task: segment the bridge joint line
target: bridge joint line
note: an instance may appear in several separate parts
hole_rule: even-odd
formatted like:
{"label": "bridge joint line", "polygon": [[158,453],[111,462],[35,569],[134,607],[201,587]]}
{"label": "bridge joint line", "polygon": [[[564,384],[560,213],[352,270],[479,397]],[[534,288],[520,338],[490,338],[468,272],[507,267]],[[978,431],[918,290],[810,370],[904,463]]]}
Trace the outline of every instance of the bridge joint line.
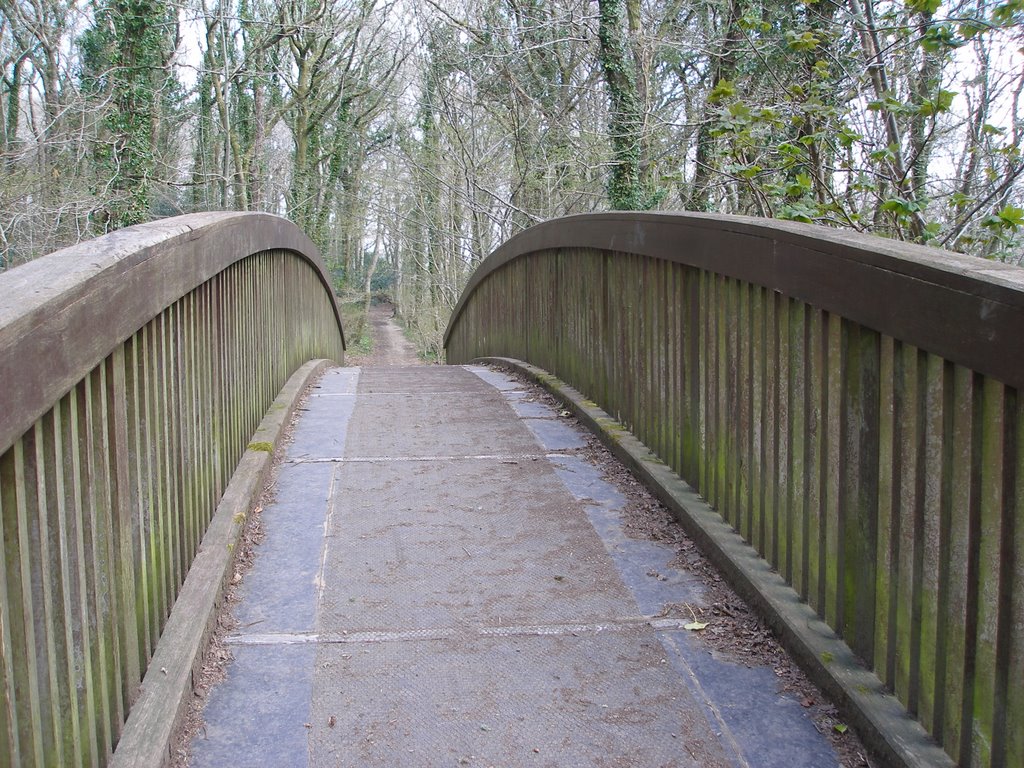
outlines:
{"label": "bridge joint line", "polygon": [[554,455],[564,455],[550,452],[534,454],[495,454],[461,455],[411,456],[326,457],[286,459],[283,463],[292,465],[305,464],[376,463],[419,462],[474,460],[500,461],[510,463],[521,461],[536,461]]}
{"label": "bridge joint line", "polygon": [[471,637],[486,638],[573,636],[595,635],[607,632],[620,632],[646,626],[658,631],[685,631],[686,619],[651,616],[626,616],[610,618],[594,622],[559,624],[528,624],[501,626],[458,627],[392,630],[314,632],[310,631],[258,633],[239,633],[228,635],[224,641],[226,645],[244,646],[307,645],[343,645],[431,641]]}
{"label": "bridge joint line", "polygon": [[[311,393],[312,396],[345,396],[362,398],[389,397],[413,397],[419,400],[426,398],[444,397],[446,398],[457,397],[477,396],[481,393],[462,390],[452,390],[448,391],[412,391],[378,392],[338,393]],[[511,392],[525,392],[524,388],[515,390],[497,390],[501,394],[507,394]]]}

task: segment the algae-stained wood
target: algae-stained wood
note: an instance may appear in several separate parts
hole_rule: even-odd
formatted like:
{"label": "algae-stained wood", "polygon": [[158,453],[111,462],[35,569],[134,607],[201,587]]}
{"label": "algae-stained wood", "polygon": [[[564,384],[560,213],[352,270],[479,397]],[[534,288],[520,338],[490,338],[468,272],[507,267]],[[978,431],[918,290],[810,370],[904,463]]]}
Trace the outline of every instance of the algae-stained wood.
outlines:
{"label": "algae-stained wood", "polygon": [[746,540],[750,541],[750,513],[752,502],[751,469],[753,465],[754,432],[752,415],[754,382],[751,343],[753,332],[751,286],[746,283],[738,283],[738,306],[737,343],[738,363],[736,373],[738,398],[737,405],[737,416],[734,420],[737,449],[736,453],[737,473],[735,486],[736,528]]}
{"label": "algae-stained wood", "polygon": [[941,608],[948,586],[947,563],[944,559],[948,549],[948,507],[945,497],[948,492],[948,485],[943,478],[949,477],[947,417],[949,407],[947,388],[950,384],[944,359],[928,354],[925,365],[923,443],[923,501],[925,513],[922,520],[921,632],[920,655],[921,678],[918,713],[921,720],[935,730],[937,715],[942,709],[944,692],[945,638],[946,624],[941,619]]}
{"label": "algae-stained wood", "polygon": [[953,376],[950,488],[950,520],[947,532],[948,540],[949,579],[942,619],[948,628],[945,650],[945,666],[943,678],[944,706],[941,734],[947,753],[962,761],[969,741],[969,718],[965,724],[965,712],[970,712],[973,691],[969,671],[973,661],[977,558],[975,551],[977,540],[979,464],[975,446],[975,423],[980,414],[980,400],[973,373],[968,369],[956,365]]}
{"label": "algae-stained wood", "polygon": [[917,692],[919,676],[918,651],[920,632],[919,609],[919,593],[921,558],[919,539],[922,524],[919,497],[921,467],[920,440],[923,405],[921,394],[919,363],[920,351],[911,345],[902,345],[897,360],[897,410],[899,465],[899,484],[896,512],[899,521],[896,599],[896,662],[894,686],[898,696],[907,703],[912,712],[917,713]]}
{"label": "algae-stained wood", "polygon": [[682,433],[683,450],[681,475],[699,490],[699,476],[702,459],[701,440],[701,384],[702,380],[700,364],[701,320],[702,315],[700,302],[701,276],[698,270],[682,267],[683,289],[685,313],[683,319],[681,360],[684,392],[683,405],[684,419],[676,426]]}
{"label": "algae-stained wood", "polygon": [[789,297],[781,296],[778,300],[775,331],[777,343],[778,378],[775,383],[776,413],[776,467],[775,510],[772,523],[774,540],[769,560],[790,584],[792,577],[791,559],[793,515],[794,511],[791,505],[793,485],[800,480],[793,476],[792,453],[792,416],[799,410],[793,401],[793,386],[794,370],[797,366],[794,357],[792,330],[790,318],[792,313],[796,311],[795,302]]}
{"label": "algae-stained wood", "polygon": [[823,575],[824,545],[824,528],[822,516],[825,470],[823,459],[825,441],[824,428],[824,403],[825,393],[824,380],[825,343],[824,332],[825,324],[823,312],[808,306],[809,317],[807,334],[806,413],[807,422],[805,463],[806,483],[806,598],[811,607],[821,616],[824,603],[824,579]]}
{"label": "algae-stained wood", "polygon": [[883,683],[893,688],[895,675],[896,608],[897,604],[895,589],[898,575],[899,508],[895,501],[900,467],[897,441],[899,433],[895,378],[897,345],[891,336],[883,336],[880,343],[879,376],[879,477],[877,511],[877,544],[875,578],[875,610],[874,669]]}
{"label": "algae-stained wood", "polygon": [[765,442],[764,461],[762,475],[764,479],[762,513],[760,523],[762,545],[757,550],[770,564],[777,568],[777,516],[780,506],[779,446],[781,430],[780,426],[779,379],[786,375],[786,369],[780,357],[778,325],[778,311],[780,296],[774,292],[767,292],[765,303],[765,345],[764,349],[765,377],[764,433],[762,438]]}
{"label": "algae-stained wood", "polygon": [[824,375],[825,397],[824,401],[826,432],[823,463],[828,467],[824,485],[823,512],[825,550],[824,585],[824,616],[827,623],[834,628],[839,626],[841,608],[839,599],[840,579],[841,523],[840,478],[843,460],[841,433],[842,383],[843,370],[842,359],[843,319],[835,314],[828,314]]}
{"label": "algae-stained wood", "polygon": [[1024,765],[1024,685],[1014,684],[1024,680],[1024,403],[1018,394],[1015,412],[1014,437],[1016,449],[1016,461],[1013,469],[1015,477],[1015,494],[1011,503],[1006,506],[1013,516],[1011,527],[1013,531],[1012,565],[1007,574],[1012,585],[1010,598],[1007,639],[1007,670],[1005,677],[1008,683],[1005,713],[1006,734],[1005,743],[1005,765]]}
{"label": "algae-stained wood", "polygon": [[714,428],[712,424],[714,410],[711,404],[716,372],[712,354],[714,347],[713,331],[715,319],[711,297],[712,279],[708,272],[701,270],[697,277],[699,288],[697,303],[699,309],[697,350],[694,362],[698,378],[696,393],[698,408],[695,430],[697,440],[696,449],[696,471],[691,481],[695,487],[710,503],[714,504],[713,467],[715,459],[712,438]]}
{"label": "algae-stained wood", "polygon": [[1011,469],[1007,464],[1009,449],[1008,440],[1013,434],[1006,423],[1009,407],[1007,388],[998,382],[987,380],[982,387],[982,412],[980,425],[981,462],[978,554],[978,584],[973,691],[973,721],[971,731],[970,761],[975,765],[990,765],[993,760],[993,742],[1000,720],[1005,713],[998,698],[1000,671],[997,664],[1000,636],[1000,612],[1005,574],[1005,552],[1009,550],[1003,516],[1009,501],[1003,476]]}
{"label": "algae-stained wood", "polygon": [[745,539],[759,552],[763,552],[765,495],[767,481],[766,474],[767,437],[766,428],[767,398],[766,315],[766,291],[758,286],[753,286],[751,305],[751,337],[749,342],[751,359],[751,411],[750,415],[751,447],[749,472],[751,489],[748,513],[749,527]]}
{"label": "algae-stained wood", "polygon": [[71,683],[68,643],[66,629],[70,619],[65,610],[64,592],[68,582],[64,572],[64,560],[61,556],[64,509],[63,473],[58,450],[61,443],[59,414],[61,401],[36,424],[36,456],[38,497],[45,509],[39,516],[39,567],[42,575],[44,628],[49,681],[50,715],[54,719],[55,757],[63,763],[77,763],[81,757],[76,753],[78,740],[75,730],[77,715]]}
{"label": "algae-stained wood", "polygon": [[[0,654],[0,706],[0,749],[13,761],[21,762],[17,716],[15,707],[16,697],[15,660],[10,654]],[[0,457],[0,640],[5,648],[12,649],[11,625],[12,621],[10,600],[8,588],[7,529],[5,509],[10,507],[13,494],[3,492],[9,488],[14,489],[11,480],[12,469],[10,461],[5,462]]]}
{"label": "algae-stained wood", "polygon": [[851,325],[845,333],[844,389],[841,421],[843,461],[841,467],[841,517],[842,563],[840,567],[842,580],[840,633],[855,652],[863,658],[872,658],[876,560],[878,473],[878,402],[879,334]]}
{"label": "algae-stained wood", "polygon": [[788,545],[787,580],[806,601],[807,595],[806,552],[807,540],[806,504],[808,476],[805,452],[807,440],[807,339],[806,335],[807,315],[806,304],[792,301],[788,326],[789,347],[788,416],[787,421],[789,467],[787,473],[789,484],[785,505],[787,511]]}
{"label": "algae-stained wood", "polygon": [[651,414],[657,431],[659,448],[658,455],[664,457],[666,462],[670,467],[674,462],[675,444],[672,426],[677,422],[672,416],[675,410],[674,325],[675,304],[672,289],[672,274],[671,265],[667,262],[658,260],[658,280],[656,301],[659,307],[660,331],[655,335],[657,372],[655,379],[659,401],[658,406],[652,409]]}

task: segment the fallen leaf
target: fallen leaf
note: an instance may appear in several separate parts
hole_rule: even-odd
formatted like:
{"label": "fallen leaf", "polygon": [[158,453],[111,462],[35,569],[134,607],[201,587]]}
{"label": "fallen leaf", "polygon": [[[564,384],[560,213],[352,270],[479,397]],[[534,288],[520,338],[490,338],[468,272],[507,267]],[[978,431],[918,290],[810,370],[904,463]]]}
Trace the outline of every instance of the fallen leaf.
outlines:
{"label": "fallen leaf", "polygon": [[838,723],[833,726],[834,730],[841,734],[845,733],[848,729],[847,725],[840,723]]}
{"label": "fallen leaf", "polygon": [[693,631],[697,631],[705,629],[708,625],[708,623],[701,622],[697,621],[694,621],[684,625],[685,629]]}

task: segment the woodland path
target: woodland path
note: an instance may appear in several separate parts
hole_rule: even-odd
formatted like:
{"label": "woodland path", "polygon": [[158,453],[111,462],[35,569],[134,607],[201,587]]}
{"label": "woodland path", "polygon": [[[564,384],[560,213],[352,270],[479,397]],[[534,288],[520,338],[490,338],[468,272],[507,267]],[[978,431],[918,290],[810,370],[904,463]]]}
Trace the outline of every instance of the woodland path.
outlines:
{"label": "woodland path", "polygon": [[361,355],[351,352],[346,352],[346,359],[349,365],[368,366],[410,366],[424,364],[417,354],[415,347],[407,338],[394,318],[394,307],[391,303],[371,304],[367,320],[370,324],[372,343],[371,354]]}
{"label": "woodland path", "polygon": [[626,501],[589,457],[585,437],[552,405],[538,401],[515,379],[480,366],[344,367],[328,371],[309,395],[277,473],[274,499],[262,509],[263,540],[240,586],[236,629],[224,640],[232,655],[225,680],[209,693],[202,726],[191,743],[191,768],[346,766],[661,766],[821,768],[838,765],[834,752],[795,697],[782,693],[773,669],[735,664],[710,654],[672,606],[704,604],[701,584],[691,573],[672,567],[675,548],[629,536],[624,518]]}

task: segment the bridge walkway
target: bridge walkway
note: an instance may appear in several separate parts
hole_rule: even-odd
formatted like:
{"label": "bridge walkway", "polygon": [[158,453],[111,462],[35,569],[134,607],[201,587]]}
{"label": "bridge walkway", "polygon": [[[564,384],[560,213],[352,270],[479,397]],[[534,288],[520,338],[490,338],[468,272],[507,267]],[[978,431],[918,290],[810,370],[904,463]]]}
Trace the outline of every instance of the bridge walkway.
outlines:
{"label": "bridge walkway", "polygon": [[536,400],[517,381],[483,367],[343,367],[329,371],[310,393],[276,477],[273,499],[262,511],[264,538],[240,587],[243,601],[234,608],[238,626],[226,640],[233,656],[225,681],[212,690],[189,757],[191,767],[318,766],[772,766],[824,768],[837,765],[835,754],[795,699],[782,693],[771,669],[746,667],[715,658],[669,609],[680,604],[701,605],[701,591],[693,576],[671,567],[672,548],[626,536],[622,513],[626,501],[587,457],[584,437],[552,408]]}

